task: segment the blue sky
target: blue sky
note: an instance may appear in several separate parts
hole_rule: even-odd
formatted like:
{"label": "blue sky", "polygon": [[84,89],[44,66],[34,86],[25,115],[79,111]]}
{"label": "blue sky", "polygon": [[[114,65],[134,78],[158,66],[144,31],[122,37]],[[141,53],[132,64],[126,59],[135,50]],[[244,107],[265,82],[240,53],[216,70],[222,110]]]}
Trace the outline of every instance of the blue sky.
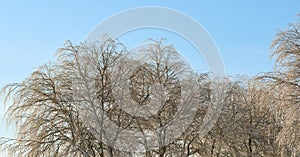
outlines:
{"label": "blue sky", "polygon": [[[273,70],[273,62],[269,57],[270,53],[269,48],[276,32],[287,27],[288,23],[295,21],[297,19],[296,14],[300,12],[300,1],[292,0],[281,1],[277,0],[269,0],[263,1],[255,0],[241,1],[237,0],[219,1],[206,1],[154,0],[150,1],[142,0],[112,1],[78,1],[70,0],[60,1],[56,0],[50,1],[30,1],[4,1],[0,2],[0,22],[0,87],[3,87],[6,83],[18,82],[22,81],[36,67],[53,59],[53,55],[58,47],[62,47],[67,39],[77,43],[83,40],[90,31],[99,23],[110,16],[126,9],[144,6],[157,6],[171,8],[184,13],[190,16],[200,23],[211,35],[219,49],[225,65],[226,71],[229,75],[242,74],[246,74],[252,76],[260,72]],[[179,39],[169,32],[158,33],[153,30],[144,30],[127,34],[126,38],[119,39],[130,46],[143,42],[146,38],[152,37],[156,39],[163,37],[170,38],[169,43],[178,43]],[[182,52],[191,50],[187,44],[174,44]],[[2,126],[0,126],[0,135],[7,134]],[[3,114],[3,105],[0,101],[0,118]]]}

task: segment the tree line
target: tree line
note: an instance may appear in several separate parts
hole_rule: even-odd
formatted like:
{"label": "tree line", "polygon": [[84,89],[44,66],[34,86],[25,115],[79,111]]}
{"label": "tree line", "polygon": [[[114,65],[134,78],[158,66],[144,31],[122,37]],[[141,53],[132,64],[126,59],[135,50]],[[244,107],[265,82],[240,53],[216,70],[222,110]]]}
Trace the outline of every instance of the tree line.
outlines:
{"label": "tree line", "polygon": [[[145,65],[130,59],[131,55],[123,44],[108,37],[93,43],[82,43],[75,45],[68,40],[63,48],[58,49],[56,61],[41,66],[37,69],[21,83],[10,84],[3,88],[2,93],[6,94],[6,101],[11,102],[6,113],[7,123],[16,128],[16,137],[12,139],[1,137],[0,146],[11,156],[98,156],[102,157],[111,156],[143,156],[147,157],[156,156],[205,156],[230,156],[235,157],[244,156],[295,157],[300,155],[300,34],[300,23],[297,21],[284,30],[277,33],[271,46],[272,56],[276,59],[274,71],[261,73],[251,78],[244,76],[227,76],[223,78],[212,77],[210,73],[196,73],[185,63],[180,60],[176,49],[162,40],[152,40],[142,51],[148,55],[140,56],[148,61]],[[165,128],[155,132],[157,138],[152,141],[147,140],[148,132],[162,128],[176,118],[178,111],[184,113],[184,108],[179,107],[181,101],[190,108],[198,107],[187,128],[176,137],[167,134]],[[141,134],[140,144],[134,146],[144,151],[126,151],[113,146],[118,144],[117,138],[122,137],[123,130],[132,130]],[[218,110],[212,112],[221,112],[213,127],[205,136],[201,136],[201,127],[209,107],[218,107],[222,105]],[[119,127],[109,130],[104,130],[113,124]],[[129,80],[124,80],[123,76],[130,72]],[[150,107],[141,111],[137,109],[148,105]],[[126,93],[121,92],[123,87],[127,87]],[[211,90],[213,86],[217,86],[218,90]],[[127,104],[136,103],[135,108]],[[177,121],[182,124],[186,121]],[[112,123],[107,123],[107,118]]]}

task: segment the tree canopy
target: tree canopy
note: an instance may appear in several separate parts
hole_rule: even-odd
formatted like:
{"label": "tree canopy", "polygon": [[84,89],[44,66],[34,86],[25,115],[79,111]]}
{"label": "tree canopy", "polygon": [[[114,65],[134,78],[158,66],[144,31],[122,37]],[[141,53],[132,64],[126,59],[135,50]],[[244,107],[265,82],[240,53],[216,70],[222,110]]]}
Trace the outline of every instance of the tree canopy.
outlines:
{"label": "tree canopy", "polygon": [[[6,113],[7,122],[16,128],[16,137],[12,139],[1,137],[0,146],[12,156],[129,156],[231,156],[235,157],[242,156],[300,156],[300,27],[299,20],[286,29],[277,33],[271,47],[272,55],[276,60],[274,72],[265,72],[253,78],[239,76],[222,78],[212,78],[210,73],[196,73],[189,65],[185,63],[172,45],[167,44],[165,40],[151,40],[147,46],[139,50],[143,53],[133,53],[127,50],[125,45],[108,37],[93,43],[82,43],[75,45],[68,40],[63,48],[58,49],[56,61],[43,65],[38,68],[22,82],[8,85],[1,90],[11,102]],[[185,111],[185,108],[196,110],[188,127],[175,137],[171,134],[166,134],[165,126],[178,116],[178,112]],[[142,133],[136,147],[143,151],[125,151],[114,146],[118,145],[118,139],[124,138],[129,134],[121,134],[125,129]],[[201,128],[208,110],[216,104],[222,104],[220,109],[221,113],[213,127],[205,136],[201,136]],[[153,132],[158,137],[154,140],[149,140],[149,132]],[[211,86],[217,86],[218,90],[211,90]],[[107,129],[116,124],[117,129]],[[145,60],[135,60],[131,58],[139,58]],[[127,80],[123,76],[130,74]],[[177,123],[184,124],[185,119]],[[126,147],[131,148],[130,141]],[[106,123],[108,118],[111,123]]]}

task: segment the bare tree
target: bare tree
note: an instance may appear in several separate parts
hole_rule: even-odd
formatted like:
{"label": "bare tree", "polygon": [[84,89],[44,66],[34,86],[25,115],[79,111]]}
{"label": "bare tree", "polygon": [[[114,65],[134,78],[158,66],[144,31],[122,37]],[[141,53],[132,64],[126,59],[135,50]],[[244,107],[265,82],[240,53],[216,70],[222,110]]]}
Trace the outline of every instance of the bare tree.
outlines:
{"label": "bare tree", "polygon": [[[7,93],[7,99],[12,98],[12,104],[9,108],[6,114],[7,118],[9,124],[15,124],[17,131],[17,137],[13,139],[2,138],[2,145],[9,150],[12,156],[99,156],[103,156],[103,144],[94,135],[86,124],[84,124],[78,112],[80,108],[76,105],[78,100],[74,99],[74,83],[78,82],[78,77],[87,73],[79,73],[87,69],[79,69],[84,67],[76,65],[78,56],[83,54],[96,55],[101,55],[88,59],[94,59],[94,63],[100,68],[97,72],[102,76],[100,82],[107,78],[107,71],[100,71],[111,64],[113,58],[123,51],[123,49],[116,49],[121,45],[108,37],[103,43],[94,43],[90,45],[82,44],[78,46],[74,46],[71,42],[67,41],[65,48],[59,49],[58,56],[58,60],[54,63],[47,64],[40,67],[21,83],[8,85],[2,90]],[[101,89],[101,94],[97,93],[102,97],[106,98],[102,101],[109,101],[107,91]],[[102,87],[107,84],[101,84]],[[85,57],[91,57],[86,55]]]}
{"label": "bare tree", "polygon": [[275,72],[266,73],[262,76],[258,77],[269,83],[269,89],[274,90],[274,97],[278,104],[277,108],[280,108],[279,114],[282,115],[282,129],[278,135],[277,140],[280,146],[281,156],[295,156],[300,153],[300,134],[299,130],[300,126],[299,120],[300,110],[299,106],[300,106],[300,54],[300,25],[298,20],[295,24],[290,24],[288,29],[277,33],[276,37],[271,46],[273,51],[272,56],[276,57],[276,61]]}

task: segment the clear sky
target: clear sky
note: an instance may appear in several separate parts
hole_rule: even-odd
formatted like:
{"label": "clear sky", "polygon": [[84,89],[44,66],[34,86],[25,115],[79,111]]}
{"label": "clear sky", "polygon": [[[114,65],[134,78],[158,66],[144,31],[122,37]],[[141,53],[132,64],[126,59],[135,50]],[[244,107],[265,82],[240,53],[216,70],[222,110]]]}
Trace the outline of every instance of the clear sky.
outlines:
{"label": "clear sky", "polygon": [[[273,62],[269,57],[270,53],[269,48],[275,33],[280,29],[286,28],[289,23],[297,19],[296,15],[300,12],[300,1],[296,0],[252,0],[245,1],[235,0],[219,1],[215,0],[209,1],[199,0],[195,1],[169,0],[145,0],[101,1],[97,0],[93,1],[82,1],[68,0],[60,1],[56,0],[50,1],[13,1],[0,1],[0,87],[3,87],[6,83],[18,82],[22,81],[36,67],[53,59],[53,55],[56,49],[63,46],[64,42],[68,39],[76,43],[82,41],[91,30],[99,23],[108,17],[121,11],[127,9],[144,6],[160,6],[174,9],[184,13],[192,17],[202,25],[210,34],[216,43],[221,53],[227,73],[231,75],[240,74],[246,74],[252,76],[260,72],[272,70]],[[152,33],[156,30],[142,30],[144,31],[130,34],[121,41],[130,46],[141,42],[150,37],[157,39],[161,37],[166,37],[173,36],[169,33]],[[183,44],[173,45],[182,51],[190,49]],[[4,108],[1,100],[0,105],[0,118],[2,118]],[[6,134],[2,124],[0,127],[0,136]],[[169,43],[176,43],[174,36],[173,40],[168,40]],[[128,40],[130,36],[135,38]]]}

